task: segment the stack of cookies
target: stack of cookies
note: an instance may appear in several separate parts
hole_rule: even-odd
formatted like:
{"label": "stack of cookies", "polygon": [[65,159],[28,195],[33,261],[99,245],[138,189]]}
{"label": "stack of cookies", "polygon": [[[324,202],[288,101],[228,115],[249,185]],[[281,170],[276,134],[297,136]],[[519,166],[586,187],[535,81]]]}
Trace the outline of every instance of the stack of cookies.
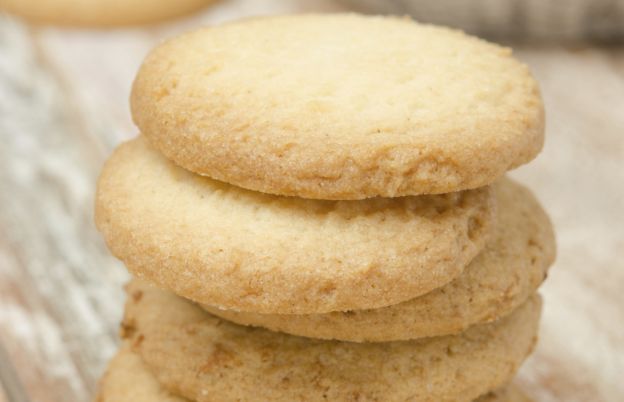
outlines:
{"label": "stack of cookies", "polygon": [[97,189],[96,222],[113,254],[123,261],[135,278],[127,287],[128,299],[121,331],[125,342],[102,381],[99,402],[184,401],[519,401],[525,398],[508,384],[535,344],[541,305],[537,290],[554,258],[553,232],[547,216],[528,190],[504,176],[506,171],[533,159],[543,146],[544,116],[538,88],[526,67],[514,59],[509,50],[445,28],[418,24],[408,19],[351,15],[309,15],[251,19],[186,34],[160,45],[148,56],[136,78],[131,99],[133,117],[142,135],[120,146],[106,163]]}

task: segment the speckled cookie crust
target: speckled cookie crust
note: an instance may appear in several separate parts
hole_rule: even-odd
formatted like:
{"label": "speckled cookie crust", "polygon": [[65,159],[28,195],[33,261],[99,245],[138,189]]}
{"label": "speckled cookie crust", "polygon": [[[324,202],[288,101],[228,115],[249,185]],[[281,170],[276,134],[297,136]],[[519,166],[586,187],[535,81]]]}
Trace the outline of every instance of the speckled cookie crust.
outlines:
{"label": "speckled cookie crust", "polygon": [[395,304],[428,292],[449,282],[459,275],[484,246],[494,228],[495,200],[493,190],[488,187],[451,194],[389,199],[378,198],[359,201],[324,201],[275,196],[246,190],[194,174],[178,167],[157,152],[143,139],[139,138],[120,146],[105,165],[100,178],[96,198],[96,223],[113,254],[122,260],[133,274],[143,277],[194,301],[233,310],[263,313],[304,314],[374,308]]}
{"label": "speckled cookie crust", "polygon": [[130,345],[124,344],[108,365],[106,372],[100,381],[96,397],[94,402],[189,402],[188,400],[174,395],[162,388],[153,375],[144,364],[139,356],[131,351]]}
{"label": "speckled cookie crust", "polygon": [[514,59],[510,50],[446,28],[416,23],[406,18],[364,16],[352,14],[286,16],[250,19],[203,29],[174,38],[153,50],[140,69],[133,87],[131,104],[134,121],[155,147],[178,164],[190,170],[249,189],[269,193],[319,199],[356,199],[452,192],[491,184],[506,171],[533,159],[543,145],[544,113],[538,86],[526,66]]}
{"label": "speckled cookie crust", "polygon": [[[132,352],[130,346],[125,344],[111,361],[105,375],[101,380],[95,402],[190,402],[189,400],[174,395],[164,389],[150,372],[142,361],[138,354]],[[477,399],[476,402],[530,402],[515,385],[510,385]],[[220,400],[217,396],[212,400]]]}
{"label": "speckled cookie crust", "polygon": [[438,402],[443,401],[468,402],[509,382],[519,366],[535,345],[541,302],[536,294],[513,313],[497,322],[473,327],[460,335],[410,341],[379,343],[360,343],[314,340],[230,323],[211,315],[187,300],[136,280],[128,286],[128,298],[122,333],[163,387],[170,392],[198,402],[211,402],[217,394],[221,400],[314,401],[326,400],[345,401],[399,401]]}
{"label": "speckled cookie crust", "polygon": [[555,241],[552,226],[546,214],[529,190],[509,179],[501,179],[494,187],[498,205],[498,214],[496,232],[485,248],[471,263],[458,278],[448,284],[425,295],[399,304],[372,310],[338,312],[316,315],[273,315],[235,312],[204,306],[210,313],[240,324],[262,326],[273,330],[311,338],[332,339],[361,342],[402,340],[459,333],[474,324],[489,322],[508,314],[529,298],[543,280],[555,256]]}
{"label": "speckled cookie crust", "polygon": [[476,402],[532,402],[532,399],[523,393],[518,387],[512,384],[492,392],[479,398]]}

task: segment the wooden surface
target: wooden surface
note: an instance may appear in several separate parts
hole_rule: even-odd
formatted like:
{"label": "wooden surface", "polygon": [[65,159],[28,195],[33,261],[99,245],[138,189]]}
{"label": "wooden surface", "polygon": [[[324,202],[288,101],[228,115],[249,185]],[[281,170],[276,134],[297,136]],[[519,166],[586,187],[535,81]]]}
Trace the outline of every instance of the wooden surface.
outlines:
{"label": "wooden surface", "polygon": [[[137,134],[130,120],[127,99],[132,78],[145,53],[161,39],[196,26],[254,14],[312,10],[329,11],[341,9],[330,2],[229,1],[221,3],[198,16],[164,26],[130,30],[90,32],[27,27],[14,20],[0,16],[0,380],[0,402],[4,391],[9,401],[74,402],[90,400],[103,367],[116,349],[118,324],[124,299],[122,287],[128,276],[122,266],[108,254],[92,222],[93,187],[102,162],[118,142]],[[540,158],[512,174],[534,190],[552,216],[558,232],[559,257],[542,292],[546,301],[539,346],[520,373],[519,382],[538,402],[624,401],[624,169],[624,49],[565,46],[534,47],[526,45],[517,49],[518,56],[528,62],[542,84],[548,115],[547,144]]]}

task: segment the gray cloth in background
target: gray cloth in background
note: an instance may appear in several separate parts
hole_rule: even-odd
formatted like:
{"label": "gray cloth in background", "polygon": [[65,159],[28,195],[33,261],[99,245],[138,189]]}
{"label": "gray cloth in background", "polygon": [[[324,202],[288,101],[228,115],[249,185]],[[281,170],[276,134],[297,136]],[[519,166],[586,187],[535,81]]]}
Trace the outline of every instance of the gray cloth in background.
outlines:
{"label": "gray cloth in background", "polygon": [[522,39],[583,40],[594,40],[620,42],[624,40],[624,0],[341,0],[346,4],[358,11],[373,13],[401,15],[411,15],[415,20],[456,27],[477,35],[493,38]]}

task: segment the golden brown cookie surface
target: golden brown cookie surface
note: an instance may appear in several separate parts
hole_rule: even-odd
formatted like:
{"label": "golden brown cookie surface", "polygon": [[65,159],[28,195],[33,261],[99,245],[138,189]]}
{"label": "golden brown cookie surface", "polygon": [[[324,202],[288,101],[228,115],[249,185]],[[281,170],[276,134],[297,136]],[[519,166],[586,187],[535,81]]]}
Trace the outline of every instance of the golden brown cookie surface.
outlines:
{"label": "golden brown cookie surface", "polygon": [[140,138],[119,146],[105,166],[100,177],[96,199],[96,222],[113,254],[120,258],[135,275],[146,278],[182,296],[201,303],[235,310],[268,313],[320,313],[379,307],[398,303],[428,292],[453,280],[483,247],[494,226],[495,198],[490,187],[444,195],[349,201],[319,201],[269,195],[246,190],[194,174],[176,166],[158,153],[144,139]]}
{"label": "golden brown cookie surface", "polygon": [[492,392],[479,398],[476,402],[532,402],[532,399],[523,393],[518,386],[512,384]]}
{"label": "golden brown cookie surface", "polygon": [[250,19],[195,31],[170,40],[154,50],[145,61],[135,81],[131,101],[134,121],[154,146],[182,167],[236,185],[261,192],[321,199],[355,199],[451,192],[488,185],[508,170],[531,160],[542,148],[544,119],[538,86],[526,67],[513,58],[510,50],[448,29],[415,23],[405,18],[359,16],[350,14],[288,16]]}
{"label": "golden brown cookie surface", "polygon": [[541,302],[537,294],[510,315],[495,323],[472,327],[460,335],[411,341],[362,344],[358,343],[314,340],[233,324],[211,315],[184,299],[135,280],[128,288],[129,297],[123,326],[125,335],[150,370],[165,389],[194,401],[207,402],[216,395],[225,400],[313,401],[317,400],[418,401],[445,401],[468,402],[510,381],[518,367],[533,347],[536,337]]}
{"label": "golden brown cookie surface", "polygon": [[189,402],[185,399],[174,395],[163,389],[141,360],[139,356],[131,351],[130,345],[124,344],[109,364],[107,369],[99,384],[98,391],[95,402]]}
{"label": "golden brown cookie surface", "polygon": [[497,199],[497,223],[494,235],[484,249],[468,266],[461,275],[448,284],[427,294],[399,304],[378,309],[342,312],[314,315],[292,315],[240,313],[204,306],[208,311],[227,320],[246,325],[262,326],[276,331],[314,338],[354,341],[384,341],[401,340],[458,333],[475,324],[492,321],[509,313],[526,301],[542,282],[555,256],[555,238],[549,219],[529,190],[509,179],[504,179],[493,185]]}
{"label": "golden brown cookie surface", "polygon": [[[106,373],[99,386],[96,402],[189,402],[189,400],[174,395],[165,390],[157,381],[144,364],[138,354],[132,352],[129,345],[124,345],[110,363]],[[530,402],[515,386],[511,385],[482,397],[475,402]]]}

